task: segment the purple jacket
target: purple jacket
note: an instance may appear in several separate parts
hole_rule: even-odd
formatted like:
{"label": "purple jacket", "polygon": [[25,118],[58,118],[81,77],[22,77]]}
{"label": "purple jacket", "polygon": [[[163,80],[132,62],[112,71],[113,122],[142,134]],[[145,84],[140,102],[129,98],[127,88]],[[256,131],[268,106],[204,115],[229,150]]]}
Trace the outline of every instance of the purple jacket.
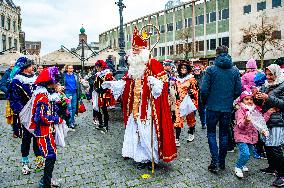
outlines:
{"label": "purple jacket", "polygon": [[257,70],[253,70],[255,71],[248,72],[243,75],[241,79],[242,87],[243,89],[245,85],[246,87],[246,85],[250,87],[253,86],[255,86],[254,79],[256,74],[258,73]]}

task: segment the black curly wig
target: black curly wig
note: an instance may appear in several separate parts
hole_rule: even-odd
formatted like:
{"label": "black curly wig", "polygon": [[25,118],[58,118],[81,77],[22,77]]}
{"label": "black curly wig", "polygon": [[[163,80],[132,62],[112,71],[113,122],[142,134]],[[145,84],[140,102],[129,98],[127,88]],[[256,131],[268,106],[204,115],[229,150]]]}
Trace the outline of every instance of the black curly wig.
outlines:
{"label": "black curly wig", "polygon": [[[191,66],[189,64],[181,63],[180,63],[177,68],[177,71],[180,78],[182,78],[188,75],[192,70]],[[182,66],[185,66],[187,70],[187,74],[182,74],[181,71]]]}

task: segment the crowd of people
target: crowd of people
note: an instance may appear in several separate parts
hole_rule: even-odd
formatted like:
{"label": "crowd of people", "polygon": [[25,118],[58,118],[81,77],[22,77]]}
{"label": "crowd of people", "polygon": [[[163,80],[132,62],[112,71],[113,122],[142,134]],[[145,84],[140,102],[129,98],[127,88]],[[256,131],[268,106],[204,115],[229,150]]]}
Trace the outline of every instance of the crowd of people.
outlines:
{"label": "crowd of people", "polygon": [[[177,158],[177,147],[183,147],[180,138],[185,122],[188,127],[187,142],[193,142],[195,138],[196,117],[200,117],[201,129],[206,129],[211,160],[207,170],[215,174],[226,168],[226,154],[238,147],[239,155],[234,168],[235,175],[239,178],[244,178],[244,172],[250,170],[246,165],[251,155],[257,158],[265,158],[268,162],[268,167],[259,171],[277,176],[272,185],[280,187],[284,185],[284,158],[283,154],[284,134],[284,57],[278,59],[263,70],[258,70],[256,61],[252,59],[248,60],[245,74],[241,75],[239,70],[233,63],[226,46],[221,46],[216,49],[216,58],[213,65],[206,67],[202,65],[194,65],[187,61],[179,61],[175,63],[169,59],[162,62],[149,58],[150,52],[147,48],[148,44],[138,33],[134,32],[131,52],[128,57],[128,72],[119,80],[114,79],[115,71],[107,62],[100,60],[95,63],[95,70],[84,77],[75,73],[72,65],[66,65],[60,73],[58,67],[46,67],[38,66],[34,75],[35,66],[33,61],[23,57],[19,58],[5,73],[0,83],[0,89],[6,94],[7,100],[6,118],[8,123],[13,126],[13,138],[22,138],[21,150],[22,174],[31,174],[31,165],[29,159],[29,154],[31,142],[33,143],[33,150],[36,157],[36,170],[43,170],[44,174],[39,183],[40,187],[47,187],[56,186],[56,182],[52,181],[52,176],[57,154],[56,126],[68,126],[67,130],[75,131],[77,124],[74,118],[79,111],[83,112],[81,105],[83,96],[92,102],[93,117],[95,128],[105,134],[109,132],[110,127],[108,110],[120,101],[122,110],[125,129],[122,151],[122,155],[125,160],[132,159],[138,163],[137,169],[147,168],[152,170],[159,161],[170,162]],[[219,125],[219,146],[217,142],[216,129]]]}

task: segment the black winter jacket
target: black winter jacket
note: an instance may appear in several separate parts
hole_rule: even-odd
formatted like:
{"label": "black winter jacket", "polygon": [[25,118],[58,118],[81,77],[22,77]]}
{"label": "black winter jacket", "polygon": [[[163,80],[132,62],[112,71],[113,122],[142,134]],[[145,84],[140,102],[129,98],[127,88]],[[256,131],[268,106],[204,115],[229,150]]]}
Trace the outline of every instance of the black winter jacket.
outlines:
{"label": "black winter jacket", "polygon": [[264,113],[268,111],[269,109],[274,107],[279,109],[279,111],[272,114],[268,122],[267,123],[268,128],[279,127],[284,127],[284,82],[280,84],[272,87],[263,87],[261,90],[261,92],[268,94],[268,98],[265,102],[262,107],[262,110]]}

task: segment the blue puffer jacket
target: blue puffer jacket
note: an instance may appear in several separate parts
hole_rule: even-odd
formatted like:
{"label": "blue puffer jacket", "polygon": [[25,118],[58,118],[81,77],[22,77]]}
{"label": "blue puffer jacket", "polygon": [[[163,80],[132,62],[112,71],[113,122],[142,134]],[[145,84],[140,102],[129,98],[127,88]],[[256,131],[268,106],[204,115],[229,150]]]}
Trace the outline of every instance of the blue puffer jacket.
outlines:
{"label": "blue puffer jacket", "polygon": [[215,61],[213,65],[207,68],[204,75],[202,84],[201,89],[201,96],[202,102],[206,105],[206,109],[213,111],[226,112],[231,112],[233,105],[233,100],[239,97],[242,91],[241,79],[240,77],[239,70],[233,65],[231,57],[227,53],[222,53],[217,56]]}

